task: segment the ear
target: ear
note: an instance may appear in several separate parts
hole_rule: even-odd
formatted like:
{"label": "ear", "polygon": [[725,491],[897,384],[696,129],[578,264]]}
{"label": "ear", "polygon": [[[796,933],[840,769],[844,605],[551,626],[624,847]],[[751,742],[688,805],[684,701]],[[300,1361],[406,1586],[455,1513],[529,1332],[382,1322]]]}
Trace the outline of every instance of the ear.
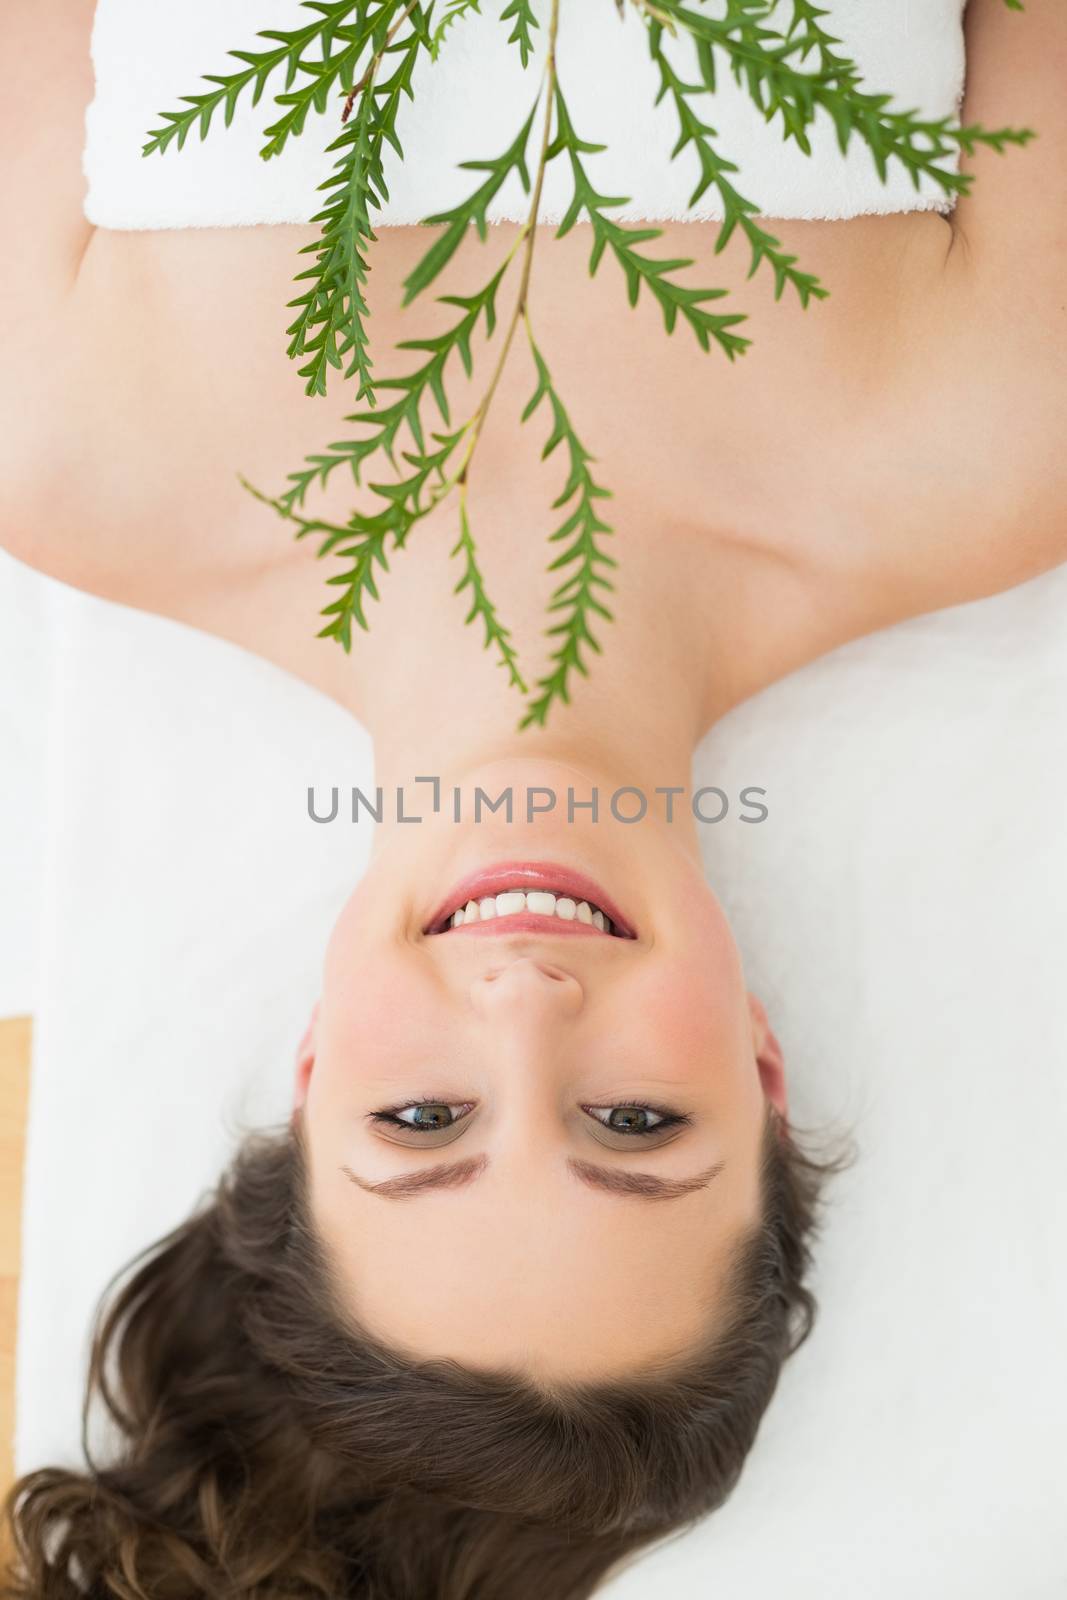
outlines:
{"label": "ear", "polygon": [[301,1110],[306,1099],[309,1082],[316,1058],[316,1035],[319,1006],[317,1002],[312,1010],[307,1028],[297,1049],[293,1107],[294,1114]]}
{"label": "ear", "polygon": [[769,1023],[764,1007],[756,997],[749,995],[748,999],[752,1026],[753,1045],[761,1083],[765,1097],[784,1120],[787,1115],[787,1098],[784,1060],[781,1047]]}

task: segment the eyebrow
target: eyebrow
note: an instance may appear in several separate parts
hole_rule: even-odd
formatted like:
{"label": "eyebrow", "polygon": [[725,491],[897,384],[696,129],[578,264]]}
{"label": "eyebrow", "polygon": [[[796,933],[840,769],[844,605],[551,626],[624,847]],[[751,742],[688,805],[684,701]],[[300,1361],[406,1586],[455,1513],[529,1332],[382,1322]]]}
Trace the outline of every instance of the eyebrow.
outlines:
{"label": "eyebrow", "polygon": [[689,1178],[673,1179],[621,1169],[605,1168],[570,1158],[567,1164],[570,1170],[586,1184],[615,1194],[659,1201],[678,1198],[706,1187],[722,1172],[725,1163],[720,1162]]}
{"label": "eyebrow", "polygon": [[[570,1158],[567,1163],[569,1170],[585,1184],[613,1194],[656,1201],[676,1199],[705,1187],[721,1173],[725,1164],[720,1162],[689,1178],[671,1179],[649,1174],[602,1167]],[[386,1198],[397,1199],[408,1198],[431,1190],[461,1187],[480,1175],[488,1165],[488,1157],[481,1156],[416,1170],[374,1183],[360,1177],[345,1164],[340,1169],[349,1180],[367,1192]]]}
{"label": "eyebrow", "polygon": [[488,1164],[488,1157],[480,1156],[427,1168],[419,1169],[374,1183],[361,1178],[345,1164],[340,1168],[348,1179],[366,1191],[384,1198],[407,1198],[429,1190],[461,1187],[480,1174]]}

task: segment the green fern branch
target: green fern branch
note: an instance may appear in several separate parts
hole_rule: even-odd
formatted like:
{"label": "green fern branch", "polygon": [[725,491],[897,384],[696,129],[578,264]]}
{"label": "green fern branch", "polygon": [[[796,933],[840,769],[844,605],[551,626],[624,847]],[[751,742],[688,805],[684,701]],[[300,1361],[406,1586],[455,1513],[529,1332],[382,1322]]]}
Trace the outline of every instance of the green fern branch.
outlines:
{"label": "green fern branch", "polygon": [[[290,488],[278,499],[255,493],[305,531],[324,534],[324,524],[296,513],[314,482],[324,485],[337,466],[347,463],[358,486],[368,460],[381,453],[396,470],[401,460],[414,470],[396,481],[369,483],[370,492],[387,503],[384,510],[369,516],[354,512],[345,528],[326,530],[318,553],[350,559],[350,568],[329,581],[342,587],[341,596],[323,613],[329,619],[320,636],[335,637],[349,650],[352,623],[366,627],[364,604],[368,593],[375,599],[373,557],[387,538],[400,548],[414,526],[459,485],[463,504],[459,547],[467,562],[461,586],[473,589],[473,616],[482,616],[489,643],[495,644],[513,685],[525,691],[510,638],[487,594],[466,512],[466,473],[507,352],[506,347],[486,394],[474,415],[457,432],[429,434],[438,448],[428,447],[424,407],[431,398],[447,427],[451,419],[444,378],[452,357],[457,355],[469,377],[473,370],[472,340],[480,324],[491,339],[497,324],[496,302],[500,286],[521,244],[532,244],[533,228],[529,225],[502,264],[476,294],[440,296],[440,302],[458,307],[463,315],[439,335],[400,342],[396,348],[420,351],[428,358],[410,373],[376,382],[375,392],[393,391],[398,397],[391,405],[352,414],[344,420],[366,426],[371,431],[330,446],[327,452],[309,458],[303,469],[289,475]],[[517,170],[529,189],[526,150],[537,102],[519,133],[501,157],[467,165],[491,174],[473,194],[442,218],[447,230],[474,225],[485,234],[487,205],[510,171]],[[407,282],[410,296],[423,291],[444,266],[436,240]],[[449,476],[446,470],[461,440],[468,443],[459,468]],[[402,438],[410,438],[415,449],[398,449]],[[539,197],[543,157],[535,189]]]}
{"label": "green fern branch", "polygon": [[[299,71],[311,76],[311,81],[276,95],[275,103],[284,108],[281,116],[264,130],[267,140],[260,153],[265,160],[281,154],[289,139],[302,134],[309,112],[325,113],[333,92],[355,95],[360,91],[354,78],[367,46],[380,37],[382,28],[406,13],[402,0],[383,0],[380,10],[352,29],[337,29],[338,36],[347,39],[340,50],[319,62],[302,60]],[[369,70],[373,71],[377,64],[377,57]]]}
{"label": "green fern branch", "polygon": [[679,119],[680,133],[671,155],[674,159],[688,146],[692,146],[698,158],[700,177],[687,203],[694,208],[710,187],[716,188],[724,205],[724,218],[714,249],[720,254],[739,225],[751,248],[751,264],[748,276],[753,276],[764,259],[775,273],[775,299],[779,299],[787,283],[792,285],[805,309],[812,298],[826,298],[829,292],[815,275],[797,269],[797,257],[782,250],[779,240],[752,219],[759,209],[754,202],[742,196],[726,175],[739,170],[736,164],[719,155],[711,141],[718,133],[700,118],[690,102],[693,96],[706,96],[705,83],[689,84],[683,81],[667,57],[662,46],[663,26],[655,21],[648,29],[649,51],[661,75],[656,105],[670,95]]}
{"label": "green fern branch", "polygon": [[[352,354],[344,378],[358,377],[357,399],[376,403],[367,322],[369,311],[364,290],[369,272],[367,253],[375,238],[370,215],[389,198],[382,163],[387,143],[402,159],[403,151],[396,131],[400,97],[413,98],[412,75],[419,52],[425,45],[425,33],[417,27],[403,41],[389,45],[373,63],[354,116],[328,150],[342,149],[334,174],[319,187],[336,191],[328,205],[311,220],[322,224],[321,237],[298,252],[316,254],[315,265],[296,275],[295,281],[311,280],[311,288],[288,304],[300,313],[286,331],[292,336],[287,353],[294,359],[307,354],[312,358],[299,369],[308,395],[325,394],[328,368],[342,369],[344,356]],[[385,82],[377,84],[374,74],[388,52],[399,52],[399,66]]]}
{"label": "green fern branch", "polygon": [[[526,691],[508,629],[501,622],[487,592],[469,522],[467,491],[469,466],[505,364],[519,319],[525,314],[540,195],[549,155],[555,84],[554,70],[548,69],[545,123],[535,180],[531,186],[526,153],[533,120],[541,94],[515,139],[498,159],[464,164],[490,175],[470,197],[434,220],[445,226],[445,254],[436,240],[405,284],[409,300],[435,279],[472,224],[486,237],[488,204],[510,173],[516,170],[531,196],[530,217],[504,262],[484,287],[473,296],[441,296],[441,302],[456,305],[465,313],[450,329],[434,337],[404,341],[397,346],[426,352],[429,359],[412,373],[380,382],[376,388],[400,390],[399,398],[391,407],[354,414],[345,420],[371,425],[372,433],[331,446],[327,454],[311,458],[304,470],[290,475],[291,487],[278,501],[266,498],[279,512],[322,533],[322,524],[294,513],[314,480],[325,483],[336,466],[347,460],[358,485],[366,461],[380,452],[397,468],[397,441],[403,430],[416,448],[399,453],[414,472],[393,483],[370,483],[371,493],[387,501],[386,510],[368,518],[355,512],[343,531],[335,529],[325,536],[318,554],[334,553],[352,559],[350,570],[330,580],[342,586],[342,595],[324,614],[330,618],[323,633],[337,638],[350,649],[352,620],[365,627],[366,573],[373,580],[373,562],[367,567],[366,542],[371,535],[391,537],[399,547],[413,527],[458,486],[460,493],[460,539],[452,554],[463,554],[466,567],[455,592],[470,587],[473,603],[466,622],[482,616],[487,645],[495,645],[513,686]],[[438,450],[427,449],[422,404],[431,394],[445,423],[450,419],[443,377],[450,356],[457,352],[469,377],[473,364],[471,341],[480,320],[491,338],[496,326],[496,296],[509,265],[521,248],[524,253],[522,280],[502,350],[487,389],[473,416],[453,434],[432,433]],[[457,470],[445,471],[462,440],[467,443]],[[554,0],[550,39],[554,39],[560,0]]]}
{"label": "green fern branch", "polygon": [[[345,96],[334,172],[320,187],[330,198],[315,218],[322,235],[302,250],[316,258],[295,280],[308,287],[288,305],[298,313],[286,330],[309,395],[325,393],[330,368],[357,382],[357,410],[344,419],[363,431],[308,458],[277,499],[243,486],[345,567],[327,581],[338,594],[323,610],[323,635],[350,649],[353,626],[364,628],[390,553],[403,548],[414,526],[458,488],[460,534],[452,553],[464,562],[456,592],[470,591],[469,623],[482,618],[486,648],[494,647],[512,685],[527,693],[509,633],[488,596],[470,523],[467,496],[470,465],[520,321],[526,328],[538,380],[523,422],[547,403],[553,422],[543,456],[566,446],[568,479],[553,507],[566,513],[550,540],[565,545],[548,570],[565,574],[552,594],[549,611],[561,619],[547,631],[558,643],[520,726],[544,725],[554,703],[568,702],[574,673],[587,674],[597,619],[613,620],[603,600],[615,562],[600,543],[613,530],[599,515],[598,502],[610,495],[592,473],[593,458],[579,439],[533,337],[527,300],[545,168],[558,157],[569,165],[573,190],[557,238],[585,217],[592,227],[591,276],[609,252],[623,273],[631,305],[644,289],[659,304],[668,334],[683,320],[706,351],[714,340],[732,360],[751,343],[734,331],[746,317],[707,309],[727,291],[685,287],[676,278],[692,261],[651,257],[643,249],[662,229],[627,226],[608,214],[627,200],[598,192],[585,159],[605,148],[579,137],[558,84],[556,49],[561,0],[551,0],[544,76],[535,105],[508,149],[494,159],[461,164],[486,176],[462,202],[425,220],[440,231],[404,284],[406,305],[430,287],[473,231],[486,240],[490,206],[513,176],[531,197],[529,215],[506,259],[476,294],[439,296],[461,314],[445,332],[397,344],[426,358],[405,375],[377,380],[370,354],[367,294],[374,216],[388,198],[384,170],[387,149],[404,156],[397,125],[401,104],[415,97],[414,72],[421,51],[435,62],[457,22],[481,11],[481,0],[446,0],[435,26],[433,0],[302,0],[315,19],[300,29],[261,31],[267,49],[230,51],[242,70],[206,78],[210,91],[186,97],[147,137],[143,154],[183,147],[194,129],[205,139],[219,111],[227,127],[243,94],[256,106],[276,73],[284,75],[261,155],[268,160],[305,131],[310,111],[326,111],[332,95]],[[776,299],[791,285],[804,308],[828,292],[756,219],[760,209],[730,181],[739,168],[720,153],[700,99],[715,92],[719,58],[769,123],[779,120],[784,140],[811,155],[810,131],[820,112],[830,117],[843,154],[855,137],[866,146],[884,183],[891,163],[903,165],[917,188],[925,175],[950,196],[968,192],[973,179],[943,165],[951,157],[986,147],[1001,153],[1034,137],[1032,129],[966,127],[893,107],[890,95],[866,92],[857,66],[822,23],[828,12],[811,0],[791,0],[784,30],[775,25],[782,0],[727,0],[716,18],[682,0],[629,0],[642,19],[659,82],[656,103],[671,99],[680,128],[672,159],[690,149],[699,169],[690,205],[714,187],[725,210],[715,252],[739,232],[751,248],[750,277],[765,263],[774,275]],[[471,376],[475,334],[494,337],[500,284],[517,253],[523,253],[521,281],[490,381],[474,414],[453,429],[446,385],[456,357]],[[336,524],[303,513],[307,494],[346,464],[357,487],[377,455],[390,467],[392,480],[367,483],[374,508]],[[533,57],[538,22],[531,0],[507,0],[499,12],[525,68]],[[688,37],[694,51],[696,82],[683,78],[664,48],[662,32]],[[527,150],[539,104],[546,113],[539,156],[532,174]],[[431,404],[445,431],[430,426]]]}
{"label": "green fern branch", "polygon": [[[289,136],[302,133],[308,109],[325,110],[330,89],[336,83],[344,93],[354,90],[356,68],[366,46],[403,11],[403,0],[382,0],[375,6],[371,0],[301,0],[304,7],[318,14],[318,20],[295,30],[261,30],[256,37],[277,41],[274,47],[260,52],[236,49],[227,53],[248,64],[242,71],[231,74],[203,74],[206,81],[219,87],[207,93],[181,96],[188,110],[160,112],[167,126],[151,131],[142,153],[164,152],[174,141],[181,150],[190,132],[198,127],[201,141],[207,138],[216,111],[223,107],[225,126],[230,127],[241,94],[252,87],[252,106],[258,105],[271,75],[285,67],[285,85],[275,101],[289,108],[281,120],[265,130],[269,140],[260,153],[265,157],[279,153]],[[313,80],[291,93],[300,73]],[[353,25],[343,21],[355,11],[357,20]],[[341,48],[331,56],[333,42],[341,41]],[[309,54],[317,45],[320,51],[318,60]]]}
{"label": "green fern branch", "polygon": [[451,28],[465,16],[471,13],[480,14],[481,0],[447,0],[444,16],[432,33],[430,55],[435,62],[438,58],[441,46]]}
{"label": "green fern branch", "polygon": [[662,259],[645,255],[636,247],[661,236],[662,229],[625,226],[607,215],[605,209],[627,204],[627,197],[602,195],[595,189],[580,157],[601,151],[606,147],[582,140],[576,132],[562,95],[557,89],[558,134],[553,154],[565,151],[570,161],[573,183],[572,199],[557,231],[557,238],[566,235],[584,213],[592,225],[593,245],[590,260],[590,275],[595,275],[606,249],[611,251],[625,275],[630,305],[636,305],[642,285],[646,287],[661,307],[667,334],[673,333],[679,315],[689,325],[703,350],[708,351],[713,338],[731,359],[745,350],[751,342],[730,330],[747,319],[741,313],[713,314],[704,309],[706,302],[724,297],[727,290],[687,287],[673,281],[672,274],[694,264],[691,258]]}
{"label": "green fern branch", "polygon": [[511,0],[499,15],[503,22],[514,21],[514,26],[508,42],[515,44],[519,50],[523,69],[527,67],[534,50],[533,31],[540,26],[529,0]]}
{"label": "green fern branch", "polygon": [[524,695],[528,690],[519,667],[518,655],[511,643],[510,630],[501,623],[495,607],[488,596],[469,522],[467,480],[460,483],[459,502],[460,536],[451,553],[453,557],[463,555],[464,571],[453,592],[458,594],[468,587],[471,591],[471,606],[464,621],[468,625],[480,616],[484,627],[484,648],[496,647],[500,665],[508,672],[509,685]]}
{"label": "green fern branch", "polygon": [[356,439],[332,443],[325,451],[308,457],[304,468],[288,475],[291,485],[281,498],[289,508],[304,504],[309,489],[317,483],[323,487],[337,467],[347,464],[357,487],[362,485],[364,463],[380,452],[395,465],[398,438],[404,433],[423,449],[427,430],[422,411],[431,398],[446,426],[452,421],[445,386],[446,371],[457,355],[469,377],[473,369],[472,340],[481,322],[487,338],[492,336],[496,325],[496,299],[509,263],[505,264],[473,296],[441,296],[439,302],[459,307],[463,313],[451,327],[432,337],[402,341],[396,348],[426,352],[427,360],[407,374],[377,381],[376,390],[379,397],[386,390],[398,396],[390,405],[345,416],[345,421],[369,426],[372,431]]}
{"label": "green fern branch", "polygon": [[490,174],[473,192],[448,211],[437,213],[425,219],[423,226],[439,226],[444,229],[404,282],[404,306],[408,305],[436,279],[468,235],[473,225],[483,243],[487,236],[487,209],[511,173],[516,173],[526,194],[530,194],[531,184],[527,158],[529,139],[538,102],[536,100],[528,116],[512,142],[501,155],[493,159],[467,161],[460,164],[462,170],[483,171]]}
{"label": "green fern branch", "polygon": [[[794,140],[806,156],[812,153],[808,132],[820,108],[832,118],[840,151],[846,153],[854,135],[867,145],[880,180],[886,182],[891,160],[905,167],[916,190],[925,175],[949,195],[967,194],[973,175],[952,171],[939,164],[964,145],[960,129],[950,117],[926,118],[914,109],[892,110],[890,94],[863,92],[855,63],[832,51],[837,40],[818,25],[818,17],[827,14],[805,0],[793,0],[793,19],[786,36],[760,25],[768,12],[763,0],[758,8],[744,0],[730,0],[725,18],[717,19],[687,9],[681,0],[656,0],[663,13],[698,42],[697,60],[707,92],[716,92],[715,48],[726,54],[736,82],[745,88],[767,122],[781,116],[784,141]],[[1003,129],[992,132],[980,128],[966,132],[971,148],[982,143],[1001,150],[1009,144],[1023,145],[1034,135],[1030,129]],[[807,54],[813,48],[819,52],[818,72],[799,71],[790,58]]]}
{"label": "green fern branch", "polygon": [[548,612],[563,612],[562,620],[546,632],[561,641],[551,655],[552,671],[537,681],[540,694],[529,703],[520,727],[544,726],[550,709],[558,701],[569,704],[572,673],[589,674],[584,654],[588,649],[599,654],[602,648],[591,630],[594,615],[611,622],[613,615],[596,592],[615,588],[601,568],[615,568],[618,562],[600,547],[599,540],[614,531],[598,514],[597,501],[611,497],[611,491],[597,483],[589,467],[594,458],[580,441],[535,341],[527,317],[526,328],[537,375],[536,388],[522,415],[525,423],[547,398],[552,416],[552,427],[541,456],[545,460],[563,443],[568,453],[568,475],[563,491],[553,503],[553,510],[572,505],[562,524],[550,535],[551,542],[570,541],[547,570],[552,571],[574,568],[552,593]]}
{"label": "green fern branch", "polygon": [[380,599],[374,569],[376,564],[388,571],[387,542],[391,538],[396,548],[402,547],[407,530],[400,515],[392,506],[386,507],[375,519],[353,515],[347,525],[338,525],[320,518],[306,518],[299,515],[281,501],[266,495],[239,474],[239,481],[248,492],[296,526],[296,539],[319,536],[319,558],[335,554],[349,562],[348,569],[325,580],[330,587],[342,586],[344,593],[319,613],[330,620],[317,636],[336,638],[347,652],[351,646],[352,621],[365,630],[369,627],[365,611],[366,601]]}

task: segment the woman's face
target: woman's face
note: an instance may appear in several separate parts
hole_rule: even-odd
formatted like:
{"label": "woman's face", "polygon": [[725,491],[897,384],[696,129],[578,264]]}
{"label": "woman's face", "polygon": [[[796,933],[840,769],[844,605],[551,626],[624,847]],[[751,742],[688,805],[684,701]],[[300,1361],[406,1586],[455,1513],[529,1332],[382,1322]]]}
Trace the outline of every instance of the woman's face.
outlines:
{"label": "woman's face", "polygon": [[[511,1369],[541,1381],[608,1378],[684,1353],[712,1334],[731,1253],[759,1217],[759,1158],[768,1098],[784,1110],[780,1063],[761,1011],[746,995],[737,947],[696,862],[662,826],[508,826],[494,821],[474,828],[429,828],[381,850],[338,921],[327,952],[322,998],[297,1075],[314,1214],[353,1314],[370,1333],[407,1353],[489,1369]],[[451,927],[453,909],[521,889],[575,903],[573,917],[548,914],[551,902],[499,902],[496,916]],[[586,922],[582,902],[617,916],[616,933]]]}

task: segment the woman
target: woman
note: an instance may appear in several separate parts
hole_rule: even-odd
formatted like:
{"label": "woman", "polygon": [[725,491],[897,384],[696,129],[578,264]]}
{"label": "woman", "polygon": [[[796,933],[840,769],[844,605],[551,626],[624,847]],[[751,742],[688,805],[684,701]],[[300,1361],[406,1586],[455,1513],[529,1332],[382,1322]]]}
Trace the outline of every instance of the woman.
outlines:
{"label": "woman", "polygon": [[[372,731],[382,792],[405,799],[379,830],[372,866],[339,920],[297,1069],[291,1132],[248,1144],[212,1204],[146,1258],[98,1331],[93,1380],[126,1440],[89,1479],[57,1472],[30,1477],[13,1512],[25,1570],[11,1594],[501,1596],[586,1594],[614,1561],[721,1501],[737,1477],[784,1358],[811,1323],[805,1278],[818,1172],[790,1139],[782,1057],[699,866],[693,808],[664,798],[687,784],[696,741],[731,706],[838,644],[913,615],[1006,588],[1063,560],[1066,484],[1054,426],[1064,398],[1058,249],[1067,242],[1058,191],[1067,121],[1058,96],[1067,25],[1050,0],[1013,19],[996,0],[971,0],[965,121],[1035,125],[1040,141],[1010,162],[978,154],[974,192],[954,210],[774,227],[834,293],[808,315],[747,286],[755,350],[734,368],[662,337],[655,310],[640,305],[628,321],[585,273],[585,239],[537,243],[540,338],[574,415],[599,415],[597,454],[616,495],[617,617],[591,678],[549,728],[514,734],[515,702],[443,595],[453,587],[451,511],[442,507],[386,579],[371,629],[347,656],[311,638],[323,570],[235,485],[235,465],[259,483],[337,434],[344,394],[310,406],[280,361],[266,307],[285,304],[295,252],[310,229],[93,235],[81,219],[79,166],[91,6],[15,3],[3,42],[26,69],[7,103],[6,212],[27,219],[5,261],[7,380],[20,401],[0,465],[5,541],[18,556],[67,582],[234,639],[333,695]],[[494,595],[524,654],[536,654],[548,581],[538,590],[525,546],[543,524],[544,470],[512,420],[529,394],[529,371],[510,368],[486,430],[470,501]],[[371,302],[381,351],[411,332],[398,298],[425,238],[399,228],[380,237]],[[699,255],[713,225],[670,226],[664,253]],[[609,799],[625,788],[649,797],[639,826],[613,815]],[[319,503],[324,518],[348,512],[351,486],[332,483]],[[514,805],[474,819],[478,792]],[[740,288],[743,265],[724,256],[720,282]]]}

